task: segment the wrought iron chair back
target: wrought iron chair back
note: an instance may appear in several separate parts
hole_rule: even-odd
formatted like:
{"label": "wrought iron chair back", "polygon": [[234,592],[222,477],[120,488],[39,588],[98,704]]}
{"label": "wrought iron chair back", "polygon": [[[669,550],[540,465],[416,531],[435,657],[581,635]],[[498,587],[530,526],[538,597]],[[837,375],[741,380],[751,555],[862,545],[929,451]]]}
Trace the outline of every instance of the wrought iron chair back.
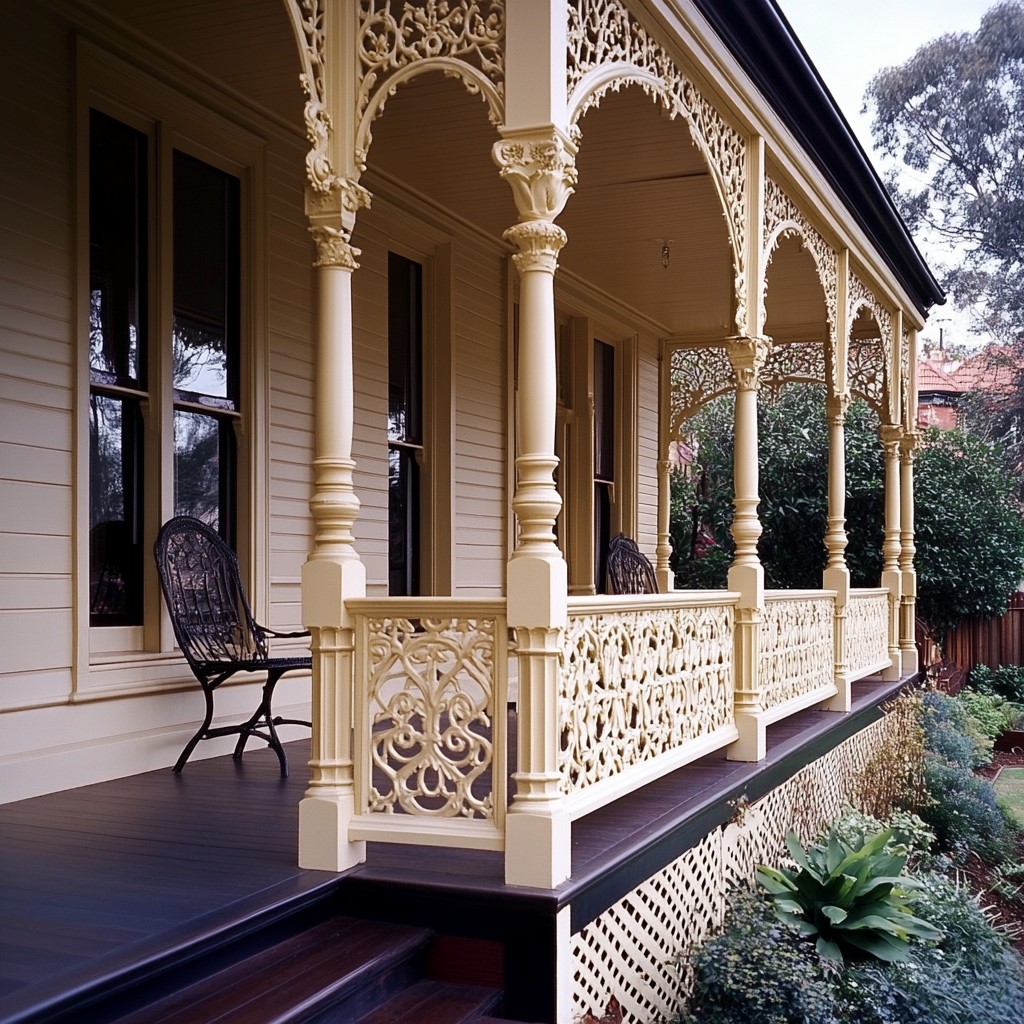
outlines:
{"label": "wrought iron chair back", "polygon": [[606,592],[613,594],[658,594],[657,579],[651,562],[640,551],[635,541],[619,532],[609,543],[606,574]]}
{"label": "wrought iron chair back", "polygon": [[[177,642],[206,697],[206,716],[203,724],[185,747],[173,770],[179,773],[200,739],[239,734],[234,756],[238,761],[251,734],[264,739],[279,757],[282,775],[287,775],[287,761],[275,728],[279,723],[309,725],[306,721],[274,718],[271,709],[273,690],[280,676],[289,671],[310,669],[310,657],[275,658],[270,655],[268,637],[308,637],[308,631],[283,633],[259,624],[254,618],[243,587],[236,556],[227,543],[210,527],[197,518],[182,515],[166,522],[159,532],[154,549],[159,579]],[[214,690],[238,671],[267,672],[261,703],[249,720],[241,725],[211,728]]]}

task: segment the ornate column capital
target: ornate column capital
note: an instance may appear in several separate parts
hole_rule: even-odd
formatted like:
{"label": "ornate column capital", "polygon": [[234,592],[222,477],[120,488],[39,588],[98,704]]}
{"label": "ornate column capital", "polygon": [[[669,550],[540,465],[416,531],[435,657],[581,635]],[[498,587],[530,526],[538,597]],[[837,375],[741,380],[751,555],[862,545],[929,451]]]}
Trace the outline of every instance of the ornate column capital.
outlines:
{"label": "ornate column capital", "polygon": [[566,233],[557,225],[547,220],[533,220],[519,223],[506,230],[502,236],[515,244],[519,250],[512,258],[517,270],[520,274],[533,270],[543,270],[553,275],[557,267],[557,256],[567,240]]}
{"label": "ornate column capital", "polygon": [[521,221],[551,221],[561,213],[578,180],[575,162],[577,148],[573,142],[553,127],[546,131],[511,133],[492,146],[492,156],[502,176],[510,185]]}
{"label": "ornate column capital", "polygon": [[835,425],[843,425],[848,411],[851,399],[848,392],[844,392],[840,394],[828,396],[826,400],[826,411],[829,422]]}
{"label": "ornate column capital", "polygon": [[900,449],[901,463],[904,465],[913,465],[914,459],[914,454],[919,444],[919,435],[913,431],[903,430],[900,440]]}
{"label": "ornate column capital", "polygon": [[349,179],[334,179],[329,190],[321,191],[307,184],[305,196],[305,209],[310,225],[309,230],[316,247],[315,267],[335,266],[353,270],[358,268],[357,258],[361,251],[352,245],[350,240],[358,211],[371,205],[371,193],[356,181]]}
{"label": "ornate column capital", "polygon": [[887,459],[897,459],[903,434],[902,428],[898,425],[886,423],[879,424],[879,436]]}
{"label": "ornate column capital", "polygon": [[726,351],[734,372],[737,391],[757,391],[761,371],[773,347],[772,339],[766,336],[738,336],[727,339]]}

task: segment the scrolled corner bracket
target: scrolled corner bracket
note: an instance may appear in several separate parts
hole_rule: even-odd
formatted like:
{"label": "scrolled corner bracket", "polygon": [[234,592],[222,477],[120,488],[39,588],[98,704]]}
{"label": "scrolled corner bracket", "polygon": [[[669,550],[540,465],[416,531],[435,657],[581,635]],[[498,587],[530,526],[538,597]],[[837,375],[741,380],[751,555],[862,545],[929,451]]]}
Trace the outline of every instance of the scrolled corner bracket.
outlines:
{"label": "scrolled corner bracket", "polygon": [[351,245],[347,232],[343,228],[320,224],[315,224],[308,228],[316,246],[316,256],[313,267],[340,267],[352,270],[358,269],[357,257],[361,254],[361,250]]}

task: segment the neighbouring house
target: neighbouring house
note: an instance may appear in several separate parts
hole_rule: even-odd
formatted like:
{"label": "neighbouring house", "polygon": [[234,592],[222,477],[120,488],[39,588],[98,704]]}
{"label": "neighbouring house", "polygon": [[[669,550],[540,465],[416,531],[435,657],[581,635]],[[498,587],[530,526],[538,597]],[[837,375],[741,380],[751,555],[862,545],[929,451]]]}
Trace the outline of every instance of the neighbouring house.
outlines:
{"label": "neighbouring house", "polygon": [[918,399],[917,426],[923,428],[934,426],[944,429],[954,429],[959,423],[959,407],[964,396],[975,395],[995,409],[1015,394],[1017,380],[1024,371],[1024,365],[1019,354],[1009,346],[992,343],[963,359],[951,358],[941,349],[934,350],[929,357],[918,361],[917,372]]}
{"label": "neighbouring house", "polygon": [[[279,629],[311,629],[312,675],[289,674],[278,687],[277,710],[313,720],[310,785],[298,809],[297,857],[303,868],[357,872],[369,846],[407,844],[409,862],[447,846],[481,853],[511,895],[553,907],[535,993],[514,993],[524,1019],[564,1020],[595,1009],[628,974],[613,949],[643,944],[644,922],[614,909],[698,847],[715,866],[686,875],[679,891],[708,895],[691,913],[704,929],[720,902],[724,817],[627,860],[608,856],[593,884],[573,890],[573,835],[589,817],[704,758],[759,763],[775,726],[814,707],[828,709],[812,788],[821,807],[843,800],[850,725],[859,680],[914,678],[913,454],[917,427],[917,334],[942,292],[774,0],[219,0],[39,0],[4,4],[1,208],[4,272],[0,337],[3,618],[0,627],[0,790],[8,802],[170,766],[200,718],[200,695],[174,643],[151,557],[159,525],[181,511],[201,516],[235,547],[257,615]],[[758,559],[757,391],[791,382],[822,384],[830,421],[828,560],[820,591],[767,591]],[[673,592],[669,562],[669,454],[695,409],[735,391],[735,558],[726,592]],[[878,411],[885,457],[885,566],[875,589],[853,590],[845,564],[843,416],[852,395]],[[632,536],[654,564],[661,594],[606,594],[605,552],[616,533]],[[241,676],[218,696],[219,719],[243,717],[254,704],[260,681]],[[738,835],[748,858],[766,846],[756,809]],[[806,765],[783,758],[771,784],[780,787]],[[228,739],[202,742],[194,759],[227,753]]]}

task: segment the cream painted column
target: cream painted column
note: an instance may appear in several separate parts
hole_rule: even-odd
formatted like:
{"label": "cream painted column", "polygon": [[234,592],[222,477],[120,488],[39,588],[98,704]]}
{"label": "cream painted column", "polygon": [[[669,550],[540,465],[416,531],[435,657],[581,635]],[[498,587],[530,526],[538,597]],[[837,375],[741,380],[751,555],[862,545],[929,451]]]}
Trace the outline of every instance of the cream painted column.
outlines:
{"label": "cream painted column", "polygon": [[[656,576],[660,593],[669,593],[675,590],[674,574],[671,569],[671,558],[673,551],[671,543],[670,523],[671,509],[671,462],[666,458],[658,461],[658,537],[656,551]],[[663,442],[661,451],[665,451],[666,446]]]}
{"label": "cream painted column", "polygon": [[757,391],[760,370],[772,348],[769,338],[738,337],[727,341],[727,350],[735,375],[734,476],[734,517],[732,532],[736,555],[728,573],[728,588],[741,593],[736,612],[734,669],[735,673],[735,719],[740,738],[729,748],[728,757],[733,760],[754,761],[763,759],[766,751],[766,728],[762,720],[762,681],[758,678],[759,630],[764,602],[764,569],[758,558],[757,545],[762,529],[757,513],[759,498]]}
{"label": "cream painted column", "polygon": [[890,668],[883,673],[885,679],[898,679],[902,673],[902,664],[899,635],[902,574],[899,566],[901,525],[900,504],[901,483],[900,476],[900,444],[903,430],[896,424],[886,423],[878,428],[884,452],[885,503],[883,547],[882,545],[883,563],[881,586],[889,590],[889,629],[888,648],[891,661]]}
{"label": "cream painted column", "polygon": [[827,398],[826,408],[829,428],[828,494],[827,525],[825,540],[827,561],[823,576],[823,589],[836,591],[834,628],[835,676],[837,694],[825,704],[825,709],[847,713],[851,707],[851,688],[846,657],[846,623],[850,592],[850,575],[845,556],[848,540],[845,528],[845,506],[846,484],[845,459],[845,418],[849,404],[849,394],[843,394]]}
{"label": "cream painted column", "polygon": [[353,481],[352,447],[354,416],[352,280],[359,251],[348,242],[358,207],[367,203],[368,195],[356,183],[348,182],[326,196],[310,191],[306,204],[316,248],[317,303],[314,490],[310,505],[314,526],[314,547],[302,571],[302,620],[312,633],[313,689],[313,722],[310,784],[299,806],[299,866],[339,872],[365,858],[365,844],[348,840],[348,827],[355,810],[352,703],[354,632],[346,601],[365,595],[365,568],[354,546],[353,527],[360,507]]}
{"label": "cream painted column", "polygon": [[513,774],[514,797],[506,819],[506,882],[551,888],[568,878],[571,868],[571,825],[560,788],[559,753],[559,693],[561,645],[567,618],[567,568],[553,532],[561,504],[553,476],[557,461],[554,451],[557,400],[554,277],[558,254],[567,239],[563,230],[552,222],[570,195],[575,177],[575,146],[555,128],[509,134],[493,148],[494,158],[514,194],[521,221],[504,232],[518,250],[512,258],[520,277],[518,366],[519,406],[515,493],[511,502],[519,525],[519,540],[507,563],[508,624],[516,630],[519,671],[518,770]]}
{"label": "cream painted column", "polygon": [[917,446],[917,434],[913,431],[904,429],[900,441],[901,499],[900,509],[901,517],[900,550],[899,563],[901,572],[902,594],[900,609],[900,647],[902,655],[902,673],[916,673],[919,668],[919,659],[916,641],[916,603],[917,579],[914,558],[916,551],[914,540],[914,453]]}

